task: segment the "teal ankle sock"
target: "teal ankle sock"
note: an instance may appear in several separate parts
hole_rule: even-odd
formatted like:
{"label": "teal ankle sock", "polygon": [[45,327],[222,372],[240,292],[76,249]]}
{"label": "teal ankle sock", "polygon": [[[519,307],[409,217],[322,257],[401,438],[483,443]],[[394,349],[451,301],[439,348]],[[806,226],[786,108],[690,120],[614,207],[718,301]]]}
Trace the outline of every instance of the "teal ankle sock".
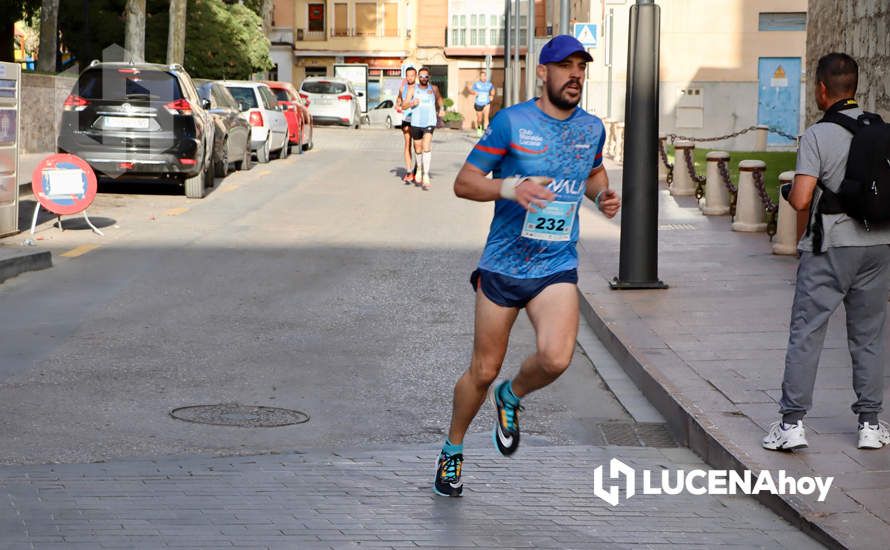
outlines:
{"label": "teal ankle sock", "polygon": [[512,386],[512,381],[508,380],[500,386],[499,391],[499,396],[501,400],[505,403],[515,407],[520,405],[520,398],[513,393]]}
{"label": "teal ankle sock", "polygon": [[454,456],[456,454],[462,454],[463,448],[463,444],[454,444],[448,439],[445,440],[442,451],[446,454],[450,456]]}

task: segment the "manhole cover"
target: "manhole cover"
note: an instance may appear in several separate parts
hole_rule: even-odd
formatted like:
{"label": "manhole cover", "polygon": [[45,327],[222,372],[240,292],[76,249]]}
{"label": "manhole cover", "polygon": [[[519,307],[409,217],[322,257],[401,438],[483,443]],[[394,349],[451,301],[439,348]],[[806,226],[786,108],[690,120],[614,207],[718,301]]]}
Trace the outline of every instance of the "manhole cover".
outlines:
{"label": "manhole cover", "polygon": [[664,424],[641,423],[610,422],[598,424],[607,445],[651,447],[676,447],[677,444]]}
{"label": "manhole cover", "polygon": [[272,407],[231,404],[217,404],[215,405],[202,405],[188,406],[175,409],[170,412],[171,416],[177,419],[189,422],[216,425],[242,427],[277,427],[304,423],[309,420],[309,415],[299,411]]}

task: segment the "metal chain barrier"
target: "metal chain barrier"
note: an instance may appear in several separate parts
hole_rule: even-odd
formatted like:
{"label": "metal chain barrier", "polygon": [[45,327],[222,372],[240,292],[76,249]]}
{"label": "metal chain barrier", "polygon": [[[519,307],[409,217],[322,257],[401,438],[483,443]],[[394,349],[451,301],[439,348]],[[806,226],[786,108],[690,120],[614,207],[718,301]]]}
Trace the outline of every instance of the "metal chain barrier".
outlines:
{"label": "metal chain barrier", "polygon": [[736,208],[737,194],[738,190],[736,186],[732,183],[731,178],[727,164],[725,160],[720,159],[718,162],[718,171],[724,184],[730,195],[730,213],[731,219],[734,219]]}
{"label": "metal chain barrier", "polygon": [[665,145],[665,138],[659,138],[659,152],[661,160],[667,170],[667,174],[666,181],[668,187],[670,187],[673,181],[673,174],[674,164],[669,163],[668,160]]}
{"label": "metal chain barrier", "polygon": [[754,170],[752,174],[756,189],[766,212],[767,224],[767,232],[771,241],[777,230],[777,222],[778,204],[773,202],[766,191],[765,186],[763,171],[759,170]]}
{"label": "metal chain barrier", "polygon": [[700,200],[704,195],[704,185],[706,181],[706,177],[701,177],[696,174],[691,149],[684,149],[684,154],[687,170],[692,181],[696,183],[696,189],[695,194],[696,198]]}
{"label": "metal chain barrier", "polygon": [[[695,142],[704,142],[728,140],[742,135],[759,128],[755,125],[729,134],[715,137],[699,138],[688,136],[684,136],[671,133],[665,136],[671,140],[671,144],[678,140],[683,140]],[[773,127],[768,127],[768,132],[776,134],[796,142],[798,138]]]}

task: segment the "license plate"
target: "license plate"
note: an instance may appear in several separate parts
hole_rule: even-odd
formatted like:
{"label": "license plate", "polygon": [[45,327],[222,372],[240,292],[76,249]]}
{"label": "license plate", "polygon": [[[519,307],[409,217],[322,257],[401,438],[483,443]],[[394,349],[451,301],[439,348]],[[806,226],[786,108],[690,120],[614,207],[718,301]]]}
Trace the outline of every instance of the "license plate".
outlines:
{"label": "license plate", "polygon": [[147,118],[112,117],[111,117],[106,117],[103,125],[107,128],[122,128],[143,129],[147,129],[150,124]]}

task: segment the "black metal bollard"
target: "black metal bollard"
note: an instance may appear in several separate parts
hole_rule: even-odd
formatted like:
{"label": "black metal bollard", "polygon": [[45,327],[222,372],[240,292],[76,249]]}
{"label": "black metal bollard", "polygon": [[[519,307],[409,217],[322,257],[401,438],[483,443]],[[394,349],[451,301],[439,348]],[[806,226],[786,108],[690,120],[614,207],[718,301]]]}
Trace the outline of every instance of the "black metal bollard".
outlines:
{"label": "black metal bollard", "polygon": [[637,5],[631,6],[628,61],[628,73],[625,121],[624,174],[620,246],[619,274],[609,285],[614,289],[667,289],[666,284],[658,279],[657,267],[658,207],[658,124],[660,7],[651,0],[637,0]]}

